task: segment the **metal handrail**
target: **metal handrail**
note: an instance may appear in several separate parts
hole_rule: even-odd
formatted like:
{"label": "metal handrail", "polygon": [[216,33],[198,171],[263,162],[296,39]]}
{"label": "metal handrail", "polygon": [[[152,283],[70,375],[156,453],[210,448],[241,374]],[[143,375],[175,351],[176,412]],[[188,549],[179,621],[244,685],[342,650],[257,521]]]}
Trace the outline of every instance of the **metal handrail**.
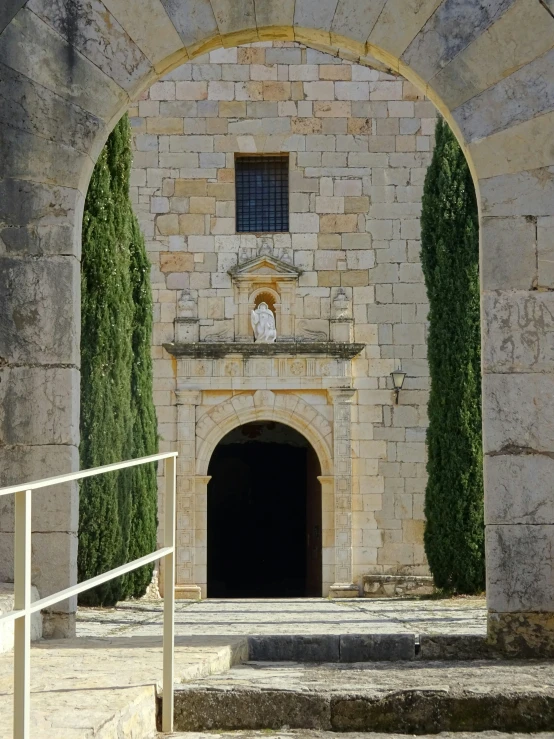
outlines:
{"label": "metal handrail", "polygon": [[[0,489],[0,496],[15,493],[14,610],[0,617],[0,622],[14,621],[14,703],[13,734],[15,739],[30,739],[30,676],[31,614],[53,605],[159,559],[163,558],[166,587],[164,592],[163,647],[163,669],[162,686],[163,694],[162,731],[168,733],[173,732],[174,632],[175,519],[176,495],[176,462],[177,452],[168,452],[12,486]],[[31,503],[33,490],[82,479],[165,459],[164,546],[155,552],[31,603]]]}

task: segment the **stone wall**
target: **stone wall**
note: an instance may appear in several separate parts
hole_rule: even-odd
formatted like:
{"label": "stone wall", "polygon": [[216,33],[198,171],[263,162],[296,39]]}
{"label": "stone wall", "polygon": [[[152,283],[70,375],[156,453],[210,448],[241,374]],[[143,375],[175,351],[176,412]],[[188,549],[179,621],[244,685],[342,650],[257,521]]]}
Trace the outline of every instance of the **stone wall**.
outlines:
{"label": "stone wall", "polygon": [[[131,111],[135,150],[131,193],[146,239],[153,266],[155,394],[162,450],[173,448],[178,439],[175,391],[179,384],[176,361],[161,346],[174,340],[174,321],[182,292],[197,305],[201,341],[233,341],[236,300],[228,270],[264,251],[301,269],[294,306],[296,339],[329,339],[332,300],[341,286],[353,306],[354,340],[367,346],[353,364],[353,386],[356,390],[352,416],[353,492],[353,577],[359,583],[363,574],[427,574],[422,542],[425,475],[425,437],[428,378],[426,359],[426,296],[419,259],[422,185],[433,145],[435,109],[413,86],[402,78],[350,63],[292,42],[268,42],[215,51],[180,67],[152,86]],[[238,153],[290,152],[290,233],[259,235],[235,233],[234,157]],[[407,375],[398,406],[394,406],[389,373],[400,366]],[[319,400],[318,410],[332,421],[332,407]]]}

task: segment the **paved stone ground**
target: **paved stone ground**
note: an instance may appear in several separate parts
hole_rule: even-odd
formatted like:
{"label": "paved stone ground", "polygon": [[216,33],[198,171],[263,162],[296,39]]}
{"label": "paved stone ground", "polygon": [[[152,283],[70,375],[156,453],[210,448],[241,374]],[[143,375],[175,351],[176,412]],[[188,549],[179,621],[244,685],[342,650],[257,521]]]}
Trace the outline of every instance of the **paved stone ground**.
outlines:
{"label": "paved stone ground", "polygon": [[[179,601],[176,607],[176,634],[183,635],[237,636],[241,635],[389,633],[463,634],[486,635],[486,611],[484,598],[460,598],[448,599],[357,599],[334,601],[323,599],[237,600],[209,600],[198,602]],[[163,608],[161,601],[139,601],[119,604],[115,609],[80,609],[78,615],[78,636],[138,635],[160,634]]]}

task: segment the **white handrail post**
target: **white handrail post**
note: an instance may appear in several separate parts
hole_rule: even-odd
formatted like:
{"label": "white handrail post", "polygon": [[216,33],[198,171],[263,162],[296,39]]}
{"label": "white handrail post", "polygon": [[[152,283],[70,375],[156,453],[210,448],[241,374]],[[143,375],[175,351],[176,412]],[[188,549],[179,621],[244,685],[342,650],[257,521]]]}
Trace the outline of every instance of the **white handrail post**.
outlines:
{"label": "white handrail post", "polygon": [[164,556],[164,618],[163,641],[163,675],[162,732],[169,733],[173,731],[174,703],[174,620],[175,590],[174,586],[175,576],[175,520],[176,498],[176,461],[175,456],[165,459],[165,489],[164,546],[172,548],[172,552]]}
{"label": "white handrail post", "polygon": [[30,657],[31,615],[28,610],[31,604],[31,508],[32,490],[24,490],[15,493],[15,546],[14,569],[14,610],[25,610],[24,615],[16,619],[14,625],[14,716],[13,721],[14,739],[29,739],[30,733]]}

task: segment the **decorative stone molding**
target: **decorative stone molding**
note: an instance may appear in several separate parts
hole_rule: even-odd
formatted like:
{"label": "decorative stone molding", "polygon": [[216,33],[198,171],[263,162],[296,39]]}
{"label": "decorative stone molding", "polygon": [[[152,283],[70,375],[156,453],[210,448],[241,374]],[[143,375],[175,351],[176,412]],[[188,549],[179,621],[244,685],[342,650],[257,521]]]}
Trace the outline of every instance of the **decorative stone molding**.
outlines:
{"label": "decorative stone molding", "polygon": [[[182,534],[182,544],[186,547],[194,545],[194,555],[178,553],[178,566],[187,567],[191,561],[194,582],[184,581],[190,574],[190,569],[180,571],[176,589],[179,598],[206,597],[207,571],[207,491],[210,478],[207,474],[211,457],[220,440],[236,427],[259,420],[280,422],[293,428],[303,435],[311,444],[319,459],[322,475],[319,479],[322,485],[322,512],[323,556],[325,563],[323,569],[323,586],[325,593],[334,581],[335,542],[334,536],[333,432],[331,423],[313,406],[294,393],[257,389],[235,395],[227,401],[211,406],[201,406],[195,428],[196,442],[195,474],[189,478],[194,488],[194,513],[186,511],[187,519],[195,531],[178,531],[178,535]],[[186,521],[178,518],[178,526]]]}
{"label": "decorative stone molding", "polygon": [[176,561],[176,598],[197,599],[201,597],[201,592],[195,581],[195,532],[197,527],[196,516],[195,450],[196,438],[196,407],[202,403],[202,392],[196,389],[188,389],[176,391],[177,415],[177,450],[179,454],[177,461],[176,531],[177,556]]}
{"label": "decorative stone molding", "polygon": [[353,540],[352,533],[352,459],[351,436],[351,406],[356,390],[347,387],[330,389],[329,394],[333,400],[334,408],[334,424],[333,428],[334,446],[335,537],[335,582],[331,587],[332,597],[356,597],[359,593],[359,589],[352,581]]}
{"label": "decorative stone molding", "polygon": [[255,258],[242,263],[229,271],[234,285],[237,310],[235,317],[235,341],[250,343],[254,341],[250,318],[251,311],[256,308],[258,303],[264,300],[275,313],[277,333],[277,341],[290,342],[295,337],[295,303],[297,282],[302,271],[292,265],[263,252]]}
{"label": "decorative stone molding", "polygon": [[261,344],[232,342],[220,343],[201,342],[164,344],[164,349],[174,357],[188,357],[196,359],[219,359],[232,355],[241,355],[245,357],[269,357],[279,355],[317,355],[350,360],[363,351],[367,345],[360,343],[338,342],[333,341],[311,342],[297,342],[292,341],[272,344]]}
{"label": "decorative stone molding", "polygon": [[186,342],[195,342],[199,341],[199,324],[197,303],[189,291],[183,290],[177,303],[177,314],[175,320],[175,342],[179,343]]}
{"label": "decorative stone molding", "polygon": [[331,292],[331,308],[330,331],[330,338],[332,342],[344,342],[349,343],[353,342],[354,334],[354,325],[352,309],[352,288],[340,288],[333,288]]}
{"label": "decorative stone molding", "polygon": [[332,427],[325,417],[318,412],[315,407],[307,403],[296,394],[266,390],[260,390],[253,392],[236,395],[229,400],[212,407],[210,411],[201,416],[196,426],[197,444],[196,475],[207,475],[209,462],[215,448],[224,436],[238,426],[258,420],[276,421],[290,426],[306,437],[316,452],[324,475],[332,475],[333,463],[332,436]]}

